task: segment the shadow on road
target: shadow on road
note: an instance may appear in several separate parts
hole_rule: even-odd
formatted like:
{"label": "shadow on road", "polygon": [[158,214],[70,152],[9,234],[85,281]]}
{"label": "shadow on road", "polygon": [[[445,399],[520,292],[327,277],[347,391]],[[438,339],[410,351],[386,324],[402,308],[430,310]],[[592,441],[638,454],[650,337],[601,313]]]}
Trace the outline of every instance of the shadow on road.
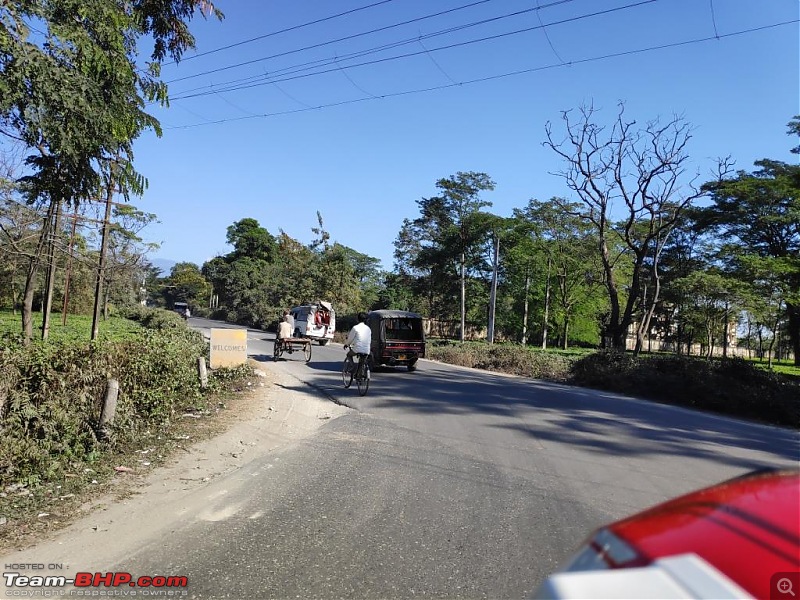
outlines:
{"label": "shadow on road", "polygon": [[[760,460],[734,455],[731,447],[761,452],[786,460],[797,461],[800,457],[800,433],[791,430],[769,427],[599,391],[540,381],[452,367],[426,361],[416,372],[409,372],[404,368],[385,368],[374,372],[370,407],[374,410],[385,408],[408,413],[457,416],[477,413],[506,419],[486,426],[517,431],[541,441],[565,442],[612,455],[671,455],[711,459],[746,469],[764,467],[771,458]],[[331,384],[329,372],[341,370],[341,362],[314,363],[308,365],[316,373],[307,381],[312,385],[323,388]]]}

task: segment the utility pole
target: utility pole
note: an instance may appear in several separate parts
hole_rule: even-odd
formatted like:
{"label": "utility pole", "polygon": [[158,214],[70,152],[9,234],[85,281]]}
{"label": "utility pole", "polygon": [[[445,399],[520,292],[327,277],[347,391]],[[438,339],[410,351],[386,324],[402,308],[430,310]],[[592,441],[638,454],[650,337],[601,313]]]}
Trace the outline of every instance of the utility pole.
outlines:
{"label": "utility pole", "polygon": [[530,278],[530,265],[528,264],[525,269],[525,276],[524,299],[523,313],[522,336],[522,344],[523,346],[527,345],[527,334],[528,324],[529,302]]}
{"label": "utility pole", "polygon": [[490,297],[490,309],[488,329],[488,340],[490,344],[494,344],[495,322],[496,298],[497,294],[498,271],[499,265],[499,252],[500,242],[499,235],[495,234],[494,239],[493,272]]}

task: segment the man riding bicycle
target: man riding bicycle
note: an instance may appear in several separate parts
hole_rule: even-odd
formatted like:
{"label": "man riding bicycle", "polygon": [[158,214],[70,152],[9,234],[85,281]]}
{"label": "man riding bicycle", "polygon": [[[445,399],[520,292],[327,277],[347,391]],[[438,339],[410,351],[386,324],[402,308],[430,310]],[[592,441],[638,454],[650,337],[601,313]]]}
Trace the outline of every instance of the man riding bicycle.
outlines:
{"label": "man riding bicycle", "polygon": [[358,314],[358,323],[350,329],[346,340],[344,346],[348,348],[347,358],[351,361],[350,371],[354,369],[354,364],[353,357],[359,354],[369,355],[371,348],[371,329],[366,323],[368,315],[363,311]]}

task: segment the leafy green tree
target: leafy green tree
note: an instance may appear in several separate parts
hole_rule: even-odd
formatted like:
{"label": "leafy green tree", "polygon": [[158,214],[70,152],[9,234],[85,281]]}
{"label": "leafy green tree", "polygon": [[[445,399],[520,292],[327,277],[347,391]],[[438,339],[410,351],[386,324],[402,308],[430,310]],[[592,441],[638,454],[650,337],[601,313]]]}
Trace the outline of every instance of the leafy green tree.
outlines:
{"label": "leafy green tree", "polygon": [[107,318],[109,302],[113,302],[121,306],[129,306],[140,303],[142,299],[142,285],[145,279],[145,257],[147,253],[156,249],[159,245],[152,243],[146,243],[140,235],[145,228],[157,220],[156,215],[143,212],[131,204],[114,206],[112,213],[113,222],[109,226],[108,263],[104,273],[105,283],[103,288],[105,292],[104,313]]}
{"label": "leafy green tree", "polygon": [[205,306],[208,302],[211,290],[211,286],[202,273],[199,266],[190,262],[181,262],[174,265],[171,269],[170,275],[164,280],[164,295],[167,301],[167,305],[171,307],[176,302],[185,302],[191,306],[201,305]]}
{"label": "leafy green tree", "polygon": [[[577,216],[581,205],[558,198],[553,198],[548,202],[530,201],[525,209],[515,211],[515,215],[529,223],[535,248],[546,257],[547,267],[544,271],[546,280],[545,313],[549,316],[551,276],[553,281],[552,292],[554,315],[558,319],[560,345],[566,349],[569,343],[569,329],[579,315],[592,314],[596,323],[598,301],[597,292],[602,284],[602,271],[591,226]],[[547,326],[545,322],[542,347],[547,345]]]}
{"label": "leafy green tree", "polygon": [[661,340],[674,347],[676,353],[681,354],[684,343],[689,354],[693,340],[693,328],[689,321],[683,318],[691,309],[694,299],[685,285],[674,285],[679,281],[686,278],[695,271],[707,270],[714,263],[712,241],[702,234],[696,226],[696,216],[698,209],[691,207],[685,211],[683,220],[675,226],[664,247],[660,263],[662,280],[664,285],[660,300],[655,306],[652,329]]}
{"label": "leafy green tree", "polygon": [[755,162],[759,169],[751,173],[739,171],[734,178],[709,183],[704,186],[711,195],[713,203],[699,214],[698,227],[712,231],[722,240],[721,253],[728,261],[730,270],[738,272],[741,280],[760,285],[765,282],[780,291],[786,312],[788,333],[791,340],[796,365],[800,365],[800,167],[766,159]]}
{"label": "leafy green tree", "polygon": [[[62,203],[76,208],[85,199],[96,197],[101,189],[121,193],[124,198],[141,193],[147,182],[133,169],[133,141],[148,128],[160,134],[159,123],[143,109],[147,101],[167,103],[167,88],[159,79],[160,64],[166,56],[178,61],[185,49],[194,45],[187,24],[197,9],[216,11],[206,0],[135,0],[125,3],[96,0],[17,0],[3,3],[0,18],[0,134],[23,143],[30,151],[25,160],[30,172],[19,180],[30,203],[40,198],[50,204],[40,230],[41,237],[27,267],[22,323],[25,339],[32,337],[31,314],[35,280],[51,231],[55,231]],[[143,69],[139,64],[137,42],[146,37],[154,43],[150,61]]]}
{"label": "leafy green tree", "polygon": [[[468,172],[459,172],[449,177],[441,179],[435,183],[440,195],[417,201],[421,216],[412,221],[405,220],[395,245],[395,258],[402,272],[424,274],[424,289],[418,291],[426,296],[431,316],[438,317],[448,316],[452,312],[448,305],[453,295],[452,285],[455,277],[459,289],[460,305],[460,340],[464,340],[467,310],[467,284],[468,272],[486,267],[482,251],[488,235],[486,219],[481,215],[481,209],[492,204],[480,198],[481,192],[494,190],[495,184],[486,173]],[[486,305],[482,302],[477,301],[473,306]]]}
{"label": "leafy green tree", "polygon": [[317,263],[318,257],[312,249],[281,231],[278,244],[279,248],[279,259],[277,265],[279,269],[278,279],[274,282],[273,303],[277,310],[301,304],[318,299]]}
{"label": "leafy green tree", "polygon": [[379,259],[360,252],[352,248],[337,243],[333,244],[342,254],[344,259],[350,266],[359,291],[360,299],[357,309],[368,308],[375,308],[383,289],[385,273],[381,270],[381,263]]}
{"label": "leafy green tree", "polygon": [[396,273],[388,273],[385,277],[384,282],[375,306],[376,309],[391,309],[412,311],[416,310],[419,311],[421,306],[414,291],[416,280],[408,274]]}
{"label": "leafy green tree", "polygon": [[273,263],[276,256],[276,239],[253,218],[245,218],[228,227],[226,239],[227,243],[233,246],[234,250],[226,257],[229,263],[241,258],[247,257]]}
{"label": "leafy green tree", "polygon": [[[430,239],[430,232],[434,230],[424,219],[412,220],[405,218],[394,244],[395,248],[394,253],[396,277],[392,279],[390,288],[393,297],[402,299],[402,305],[407,307],[411,306],[432,318],[442,319],[449,316],[451,308],[447,305],[448,289],[452,282],[447,269],[447,261],[440,259],[440,253],[436,247],[428,247],[423,244],[423,239]],[[456,295],[456,288],[451,291]]]}
{"label": "leafy green tree", "polygon": [[336,310],[341,314],[355,313],[372,307],[376,302],[380,293],[381,281],[380,261],[341,244],[335,241],[331,242],[331,235],[325,230],[321,212],[317,212],[318,227],[313,227],[312,232],[317,236],[308,247],[314,254],[313,280],[315,285],[314,298],[330,301],[336,305]]}
{"label": "leafy green tree", "polygon": [[[545,316],[549,307],[549,285],[550,277],[547,257],[541,237],[539,223],[530,219],[525,209],[514,209],[511,226],[511,232],[508,238],[504,255],[505,267],[505,275],[504,279],[510,299],[505,303],[508,307],[506,311],[501,312],[505,329],[512,332],[525,346],[532,337],[532,330],[540,337],[543,348],[547,343],[547,320]],[[542,325],[531,326],[531,322]],[[530,200],[529,205],[538,201]]]}
{"label": "leafy green tree", "polygon": [[706,356],[711,357],[717,344],[723,344],[723,355],[727,355],[729,339],[735,336],[736,319],[731,318],[738,314],[743,304],[742,290],[738,281],[726,276],[716,269],[692,271],[689,275],[674,282],[673,286],[681,290],[686,297],[691,299],[691,304],[684,307],[682,317],[689,325],[689,329],[703,337],[695,338],[706,350]]}
{"label": "leafy green tree", "polygon": [[[787,133],[788,135],[800,138],[800,115],[796,115],[788,124],[788,129]],[[790,151],[795,154],[800,154],[800,144],[796,145]]]}

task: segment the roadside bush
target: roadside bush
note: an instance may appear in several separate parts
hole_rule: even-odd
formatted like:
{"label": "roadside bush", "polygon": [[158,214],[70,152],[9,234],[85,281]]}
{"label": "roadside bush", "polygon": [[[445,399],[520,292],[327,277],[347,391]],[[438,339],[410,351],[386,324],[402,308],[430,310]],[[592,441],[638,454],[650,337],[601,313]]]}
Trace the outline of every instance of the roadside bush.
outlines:
{"label": "roadside bush", "polygon": [[175,312],[170,310],[159,308],[152,308],[141,306],[135,306],[124,309],[121,316],[133,321],[137,322],[145,328],[152,329],[186,328],[186,323],[182,316]]}
{"label": "roadside bush", "polygon": [[515,344],[461,343],[449,341],[435,341],[427,345],[427,358],[461,366],[514,374],[529,377],[559,381],[565,381],[569,375],[570,368],[575,359],[558,353],[548,352]]}
{"label": "roadside bush", "polygon": [[573,367],[571,383],[579,385],[618,392],[667,403],[685,406],[800,429],[800,384],[786,377],[765,371],[740,358],[712,359],[665,354],[635,356],[616,352],[597,352],[578,361]]}
{"label": "roadside bush", "polygon": [[[0,354],[0,490],[11,484],[33,485],[62,478],[68,473],[82,470],[76,466],[94,462],[99,454],[134,440],[145,430],[166,426],[177,412],[202,406],[204,397],[200,390],[196,371],[197,357],[206,355],[207,347],[201,335],[184,327],[174,327],[157,317],[150,322],[163,328],[142,331],[123,340],[94,342],[56,341],[25,346],[9,336]],[[95,435],[109,377],[118,379],[120,388],[116,413],[109,442],[100,443]]]}

